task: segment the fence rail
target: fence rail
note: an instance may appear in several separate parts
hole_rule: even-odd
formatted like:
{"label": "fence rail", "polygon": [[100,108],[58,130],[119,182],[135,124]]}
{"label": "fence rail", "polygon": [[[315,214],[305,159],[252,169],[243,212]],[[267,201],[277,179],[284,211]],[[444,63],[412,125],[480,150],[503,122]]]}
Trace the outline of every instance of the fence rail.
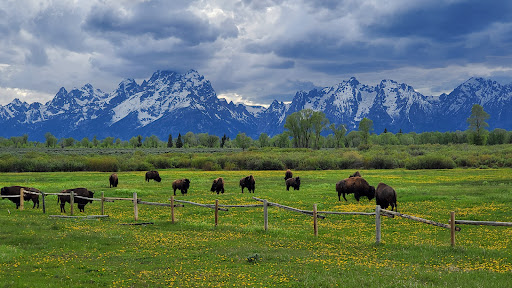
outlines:
{"label": "fence rail", "polygon": [[[400,213],[398,212],[382,209],[380,210],[381,214],[387,214],[397,216],[415,221],[440,227],[449,229],[452,227],[448,224],[446,224],[418,217]],[[456,231],[461,231],[460,227],[455,227]]]}
{"label": "fence rail", "polygon": [[[261,202],[267,201],[267,205],[272,206],[273,206],[288,210],[295,212],[301,213],[309,216],[313,216],[313,211],[299,209],[288,206],[283,205],[281,204],[270,202],[269,202],[266,200],[253,197],[254,200]],[[318,218],[325,219],[325,216],[319,215],[317,215]]]}
{"label": "fence rail", "polygon": [[[217,199],[214,204],[205,204],[182,200],[177,200],[171,195],[170,203],[163,203],[143,201],[137,198],[137,194],[135,191],[132,198],[116,197],[104,197],[104,193],[102,192],[101,198],[92,198],[74,195],[74,193],[50,193],[26,191],[21,188],[20,195],[1,195],[2,198],[8,198],[23,197],[23,193],[43,195],[43,213],[45,213],[45,197],[49,195],[61,195],[70,196],[71,212],[71,216],[61,215],[49,215],[49,217],[56,218],[78,218],[87,219],[106,218],[110,216],[104,214],[104,202],[125,201],[131,201],[134,206],[134,217],[136,222],[138,219],[138,204],[166,207],[170,207],[172,224],[175,222],[175,218],[174,207],[186,207],[182,204],[174,204],[177,202],[198,206],[215,210],[215,226],[218,226],[218,211],[230,211],[226,208],[252,208],[263,207],[264,217],[264,229],[268,231],[268,207],[272,206],[314,217],[313,225],[314,235],[318,236],[318,230],[317,219],[325,219],[326,217],[319,214],[334,215],[353,215],[374,216],[376,228],[376,243],[381,243],[381,216],[388,216],[392,217],[396,216],[423,223],[439,227],[446,228],[451,230],[451,244],[455,247],[455,231],[461,231],[461,228],[454,225],[472,225],[501,226],[512,227],[512,222],[481,221],[463,220],[455,220],[455,212],[450,212],[450,217],[449,224],[446,224],[422,218],[393,211],[382,209],[377,204],[375,212],[350,212],[328,211],[317,211],[317,205],[313,203],[313,211],[295,208],[255,197],[251,198],[264,204],[226,205],[221,205]],[[101,201],[101,215],[73,216],[73,203],[75,198],[93,201]],[[24,201],[20,201],[20,210],[22,210]],[[142,223],[129,224],[132,225],[138,225]]]}
{"label": "fence rail", "polygon": [[480,221],[462,220],[454,220],[455,224],[468,225],[472,225],[491,226],[506,226],[510,227],[512,226],[512,222],[505,222],[485,221]]}

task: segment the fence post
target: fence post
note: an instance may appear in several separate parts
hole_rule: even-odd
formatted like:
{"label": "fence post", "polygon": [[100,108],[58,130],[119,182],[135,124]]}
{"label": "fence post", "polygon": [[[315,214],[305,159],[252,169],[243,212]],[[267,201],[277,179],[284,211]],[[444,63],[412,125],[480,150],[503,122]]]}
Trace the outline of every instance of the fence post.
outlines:
{"label": "fence post", "polygon": [[376,205],[375,215],[376,227],[376,244],[380,244],[381,240],[381,209],[380,205]]}
{"label": "fence post", "polygon": [[46,196],[44,192],[41,192],[42,198],[42,202],[43,212],[45,215],[46,211],[45,202],[45,198]]}
{"label": "fence post", "polygon": [[134,212],[134,220],[137,221],[138,219],[138,207],[137,192],[134,192],[133,195]]}
{"label": "fence post", "polygon": [[70,194],[70,215],[73,216],[74,212],[74,191],[71,191]]}
{"label": "fence post", "polygon": [[268,204],[267,200],[265,200],[263,201],[264,213],[264,230],[267,231],[268,229]]}
{"label": "fence post", "polygon": [[450,219],[451,241],[451,246],[454,247],[455,247],[455,213],[456,212],[452,211],[450,213]]}
{"label": "fence post", "polygon": [[102,190],[101,199],[101,215],[105,215],[104,206],[105,199],[104,197],[104,193]]}
{"label": "fence post", "polygon": [[219,225],[218,224],[218,201],[216,198],[215,203],[215,226]]}
{"label": "fence post", "polygon": [[175,222],[174,206],[174,196],[171,196],[171,220],[174,225]]}
{"label": "fence post", "polygon": [[317,236],[318,236],[317,215],[317,204],[314,204],[313,208],[314,230],[314,235]]}
{"label": "fence post", "polygon": [[24,210],[24,189],[22,188],[20,188],[20,201],[19,210],[22,211]]}

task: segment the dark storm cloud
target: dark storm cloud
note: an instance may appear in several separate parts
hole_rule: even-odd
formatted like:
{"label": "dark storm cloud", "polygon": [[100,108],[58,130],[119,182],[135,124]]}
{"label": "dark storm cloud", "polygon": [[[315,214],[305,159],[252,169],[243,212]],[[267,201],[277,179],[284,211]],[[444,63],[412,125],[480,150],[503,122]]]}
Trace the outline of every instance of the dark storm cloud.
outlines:
{"label": "dark storm cloud", "polygon": [[[500,1],[435,1],[411,2],[406,5],[396,4],[394,8],[386,12],[380,11],[386,9],[367,10],[364,5],[357,6],[352,3],[328,1],[308,5],[311,18],[303,21],[312,26],[316,23],[317,29],[310,29],[306,32],[295,37],[275,37],[269,40],[247,43],[245,50],[250,53],[274,53],[279,56],[300,62],[316,71],[331,73],[338,71],[357,73],[392,69],[407,65],[425,68],[445,67],[447,65],[461,65],[487,62],[489,57],[509,55],[511,47],[512,2]],[[336,20],[336,14],[340,19],[351,13],[358,20],[354,23],[363,35],[359,37],[344,37],[347,32],[346,26],[340,21]],[[322,12],[324,20],[313,15],[320,15],[320,8],[331,8],[328,12]],[[324,29],[329,20],[331,29]],[[383,3],[382,8],[387,5]]]}
{"label": "dark storm cloud", "polygon": [[80,26],[80,21],[77,21],[82,17],[79,12],[71,7],[63,5],[53,5],[45,8],[38,12],[25,26],[37,39],[39,45],[44,44],[44,46],[56,47],[60,47],[70,51],[81,52],[89,50],[89,51],[93,48],[87,46],[87,42],[84,42],[85,38]]}
{"label": "dark storm cloud", "polygon": [[274,99],[289,101],[298,90],[310,91],[318,86],[333,85],[352,76],[377,83],[386,77],[415,86],[432,87],[432,91],[443,91],[473,76],[491,77],[495,75],[504,82],[512,81],[512,23],[512,1],[442,0],[410,1],[406,0],[377,1],[373,0],[146,0],[107,1],[103,0],[74,1],[60,0],[0,1],[0,88],[18,88],[53,94],[61,86],[67,87],[80,86],[88,82],[106,91],[114,90],[121,78],[146,79],[156,70],[172,70],[183,73],[193,68],[211,81],[218,94],[235,94],[254,103],[269,103]]}
{"label": "dark storm cloud", "polygon": [[490,0],[491,1],[472,0],[468,1],[456,1],[445,3],[441,3],[437,1],[425,1],[425,5],[413,8],[409,10],[400,10],[391,15],[387,15],[379,21],[369,26],[367,31],[371,34],[380,37],[384,36],[393,37],[425,37],[439,42],[450,41],[459,41],[469,34],[479,31],[483,31],[489,28],[493,23],[508,22],[512,20],[512,1]]}
{"label": "dark storm cloud", "polygon": [[276,62],[272,63],[269,65],[267,65],[267,68],[274,69],[290,69],[294,67],[295,67],[295,62],[290,60],[286,60],[281,62]]}
{"label": "dark storm cloud", "polygon": [[83,28],[91,32],[106,37],[136,37],[142,35],[151,35],[153,39],[177,38],[193,46],[203,42],[212,42],[221,37],[226,38],[238,36],[238,31],[234,23],[227,21],[220,27],[216,26],[186,10],[186,6],[179,7],[172,1],[146,1],[131,7],[115,8],[103,5],[93,7],[87,16]]}

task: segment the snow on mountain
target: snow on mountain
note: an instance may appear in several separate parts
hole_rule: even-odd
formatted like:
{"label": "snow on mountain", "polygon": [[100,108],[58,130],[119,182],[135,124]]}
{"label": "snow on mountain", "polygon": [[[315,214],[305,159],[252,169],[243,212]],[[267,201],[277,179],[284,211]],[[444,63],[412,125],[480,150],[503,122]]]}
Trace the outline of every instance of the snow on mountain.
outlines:
{"label": "snow on mountain", "polygon": [[171,71],[157,71],[148,79],[139,84],[133,79],[123,79],[112,93],[105,93],[89,84],[68,91],[62,87],[52,100],[44,104],[36,103],[28,104],[17,99],[4,106],[0,106],[0,136],[7,137],[26,133],[35,139],[41,140],[48,131],[58,137],[91,138],[95,135],[100,138],[111,136],[126,140],[137,135],[147,136],[155,135],[164,140],[170,134],[184,134],[189,131],[234,137],[241,131],[256,139],[263,132],[271,136],[283,132],[287,115],[305,109],[311,109],[324,112],[331,123],[346,125],[349,130],[357,129],[358,123],[365,117],[374,120],[374,132],[381,133],[383,129],[393,132],[463,130],[467,128],[466,120],[473,104],[481,104],[490,115],[489,124],[493,127],[512,129],[512,119],[507,109],[512,103],[512,85],[501,85],[494,81],[481,78],[472,78],[460,85],[449,94],[444,94],[437,97],[421,95],[411,86],[391,80],[382,80],[377,86],[370,86],[360,83],[355,77],[330,87],[297,92],[291,103],[287,104],[274,100],[268,108],[232,103],[218,98],[210,82],[194,70],[181,74]]}

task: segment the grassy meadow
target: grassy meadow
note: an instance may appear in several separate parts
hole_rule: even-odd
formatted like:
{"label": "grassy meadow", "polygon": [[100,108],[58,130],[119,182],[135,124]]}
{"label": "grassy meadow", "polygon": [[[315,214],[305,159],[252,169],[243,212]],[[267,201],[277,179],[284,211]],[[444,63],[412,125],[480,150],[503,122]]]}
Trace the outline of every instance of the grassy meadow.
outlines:
{"label": "grassy meadow", "polygon": [[[319,236],[313,236],[313,217],[269,206],[269,231],[263,231],[263,208],[231,208],[227,211],[219,211],[219,225],[214,227],[214,210],[190,205],[176,208],[176,224],[170,222],[170,207],[139,205],[139,223],[150,222],[155,224],[131,226],[119,224],[134,223],[132,204],[126,200],[105,204],[106,219],[54,219],[47,215],[69,215],[69,204],[65,204],[68,214],[61,213],[55,196],[47,196],[47,214],[42,214],[42,208],[32,209],[32,202],[25,202],[25,211],[18,211],[10,200],[0,199],[0,287],[315,287],[510,287],[512,282],[512,228],[461,225],[462,231],[456,233],[456,247],[450,247],[450,230],[399,218],[382,217],[382,244],[375,245],[375,219],[371,216],[326,215],[326,219],[319,219]],[[366,199],[356,202],[352,194],[347,196],[348,202],[338,200],[334,184],[355,171],[341,170],[294,171],[294,176],[301,176],[301,190],[285,191],[284,171],[208,171],[181,169],[160,170],[162,182],[144,182],[144,171],[118,172],[120,185],[116,188],[109,188],[109,172],[32,172],[0,174],[0,186],[21,185],[35,187],[48,193],[76,187],[88,187],[99,198],[104,191],[106,197],[131,197],[134,191],[142,201],[167,202],[172,194],[171,181],[180,178],[190,178],[191,186],[188,195],[182,196],[178,190],[176,199],[213,204],[217,198],[220,204],[258,204],[252,196],[310,211],[316,203],[319,211],[350,211],[371,212],[375,210],[375,202]],[[361,170],[361,174],[373,186],[383,181],[397,190],[399,212],[448,224],[450,210],[456,212],[456,219],[512,222],[512,170],[508,168],[492,169],[406,170]],[[239,179],[252,173],[256,180],[256,194],[240,193]],[[209,191],[213,179],[220,176],[226,180],[226,194],[217,195]],[[85,207],[85,214],[75,209],[75,215],[100,215],[100,202],[95,202]]]}

